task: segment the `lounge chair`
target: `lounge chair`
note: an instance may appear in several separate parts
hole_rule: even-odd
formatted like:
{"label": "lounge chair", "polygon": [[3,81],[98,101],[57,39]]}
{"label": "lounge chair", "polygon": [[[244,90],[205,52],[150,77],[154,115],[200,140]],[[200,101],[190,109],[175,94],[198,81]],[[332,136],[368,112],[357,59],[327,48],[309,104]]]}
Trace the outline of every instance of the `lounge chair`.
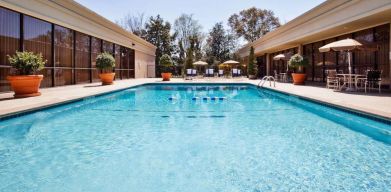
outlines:
{"label": "lounge chair", "polygon": [[238,75],[238,69],[234,68],[233,70],[232,68],[232,77],[237,77]]}
{"label": "lounge chair", "polygon": [[196,77],[197,75],[197,70],[193,69],[192,70],[192,77]]}
{"label": "lounge chair", "polygon": [[210,77],[214,77],[214,69],[208,69],[208,76]]}
{"label": "lounge chair", "polygon": [[218,70],[218,76],[221,77],[224,75],[224,70]]}
{"label": "lounge chair", "polygon": [[192,79],[192,69],[186,69],[186,78],[184,79]]}

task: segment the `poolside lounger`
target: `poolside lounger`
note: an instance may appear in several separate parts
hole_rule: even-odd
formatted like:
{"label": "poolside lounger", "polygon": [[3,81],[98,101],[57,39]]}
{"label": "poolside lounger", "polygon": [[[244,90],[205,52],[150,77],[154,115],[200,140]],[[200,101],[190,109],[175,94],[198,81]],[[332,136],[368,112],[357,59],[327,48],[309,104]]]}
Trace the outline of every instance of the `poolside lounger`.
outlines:
{"label": "poolside lounger", "polygon": [[224,71],[223,70],[219,70],[218,73],[219,78],[220,77],[224,75]]}
{"label": "poolside lounger", "polygon": [[186,69],[186,79],[191,79],[192,75],[192,69]]}
{"label": "poolside lounger", "polygon": [[232,77],[236,77],[238,74],[238,69],[234,68],[233,70],[232,68]]}
{"label": "poolside lounger", "polygon": [[197,70],[193,69],[192,70],[192,76],[195,77],[197,76]]}
{"label": "poolside lounger", "polygon": [[208,75],[209,77],[213,77],[214,75],[214,69],[208,69]]}

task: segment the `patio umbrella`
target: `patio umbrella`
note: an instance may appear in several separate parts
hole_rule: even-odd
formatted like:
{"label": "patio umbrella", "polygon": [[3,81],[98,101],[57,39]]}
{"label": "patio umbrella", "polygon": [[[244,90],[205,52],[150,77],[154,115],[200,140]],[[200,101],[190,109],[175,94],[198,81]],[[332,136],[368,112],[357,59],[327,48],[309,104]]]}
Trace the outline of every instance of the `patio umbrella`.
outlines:
{"label": "patio umbrella", "polygon": [[[279,54],[275,56],[274,55],[273,60],[285,60],[286,58],[287,57],[283,54]],[[290,70],[289,69],[289,65],[287,63],[287,67],[286,71]]]}
{"label": "patio umbrella", "polygon": [[192,64],[195,65],[201,65],[202,66],[207,65],[209,64],[203,61],[198,61]]}
{"label": "patio umbrella", "polygon": [[273,60],[281,60],[285,59],[285,55],[283,54],[279,54],[275,56],[274,55]]}
{"label": "patio umbrella", "polygon": [[226,61],[222,64],[232,64],[230,65],[235,64],[239,64],[240,62],[232,60],[227,60],[229,61]]}
{"label": "patio umbrella", "polygon": [[339,51],[341,52],[346,51],[348,56],[348,62],[349,74],[351,74],[352,73],[351,68],[351,51],[357,49],[361,47],[362,45],[361,43],[353,39],[348,39],[350,38],[330,43],[319,48],[319,52]]}

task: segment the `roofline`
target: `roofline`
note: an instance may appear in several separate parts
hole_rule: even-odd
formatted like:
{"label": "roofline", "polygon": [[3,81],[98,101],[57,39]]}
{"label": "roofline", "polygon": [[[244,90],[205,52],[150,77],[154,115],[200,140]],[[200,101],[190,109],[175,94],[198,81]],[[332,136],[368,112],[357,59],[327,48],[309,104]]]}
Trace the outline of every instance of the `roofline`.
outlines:
{"label": "roofline", "polygon": [[[156,49],[157,47],[153,45],[153,44],[126,30],[115,23],[100,15],[94,11],[93,11],[89,9],[85,6],[73,0],[61,1],[63,0],[50,0],[50,1],[67,9],[81,16],[100,24],[105,27],[115,31],[124,35],[128,36],[138,42],[150,48],[152,48]],[[76,7],[77,8],[84,10],[82,12],[78,12],[74,11]]]}
{"label": "roofline", "polygon": [[267,40],[294,27],[304,23],[313,19],[337,7],[347,3],[352,2],[352,0],[326,0],[326,1],[305,12],[297,17],[284,24],[272,31],[252,42],[248,43],[238,50],[238,52],[242,52],[246,50],[251,46],[256,47],[254,46],[258,45]]}

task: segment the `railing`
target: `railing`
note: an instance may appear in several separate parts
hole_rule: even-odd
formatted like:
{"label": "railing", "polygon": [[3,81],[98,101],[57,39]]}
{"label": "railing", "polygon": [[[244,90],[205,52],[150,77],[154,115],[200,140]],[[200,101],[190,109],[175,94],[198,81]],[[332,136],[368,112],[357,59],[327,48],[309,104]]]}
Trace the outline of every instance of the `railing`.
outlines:
{"label": "railing", "polygon": [[263,85],[268,81],[269,83],[270,88],[272,86],[272,82],[273,80],[273,84],[275,88],[275,78],[272,76],[264,76],[258,84],[258,88],[259,86],[260,88],[264,86]]}

